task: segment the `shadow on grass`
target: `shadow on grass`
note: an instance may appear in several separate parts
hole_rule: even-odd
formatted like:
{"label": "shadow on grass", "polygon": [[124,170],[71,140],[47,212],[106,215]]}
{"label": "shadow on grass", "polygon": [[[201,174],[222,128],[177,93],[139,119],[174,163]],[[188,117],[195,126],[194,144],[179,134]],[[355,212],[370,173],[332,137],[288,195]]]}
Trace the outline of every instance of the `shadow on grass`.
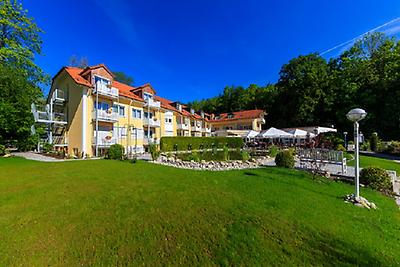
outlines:
{"label": "shadow on grass", "polygon": [[260,175],[253,172],[247,171],[246,171],[243,173],[247,176],[260,176]]}

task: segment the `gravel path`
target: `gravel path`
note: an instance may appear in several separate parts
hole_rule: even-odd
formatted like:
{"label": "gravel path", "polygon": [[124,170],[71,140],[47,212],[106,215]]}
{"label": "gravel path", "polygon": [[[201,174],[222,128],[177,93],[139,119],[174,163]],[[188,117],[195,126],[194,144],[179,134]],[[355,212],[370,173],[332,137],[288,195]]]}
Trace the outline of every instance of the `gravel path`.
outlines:
{"label": "gravel path", "polygon": [[66,161],[63,159],[58,159],[51,157],[46,156],[32,152],[14,152],[10,153],[14,156],[17,156],[25,158],[31,160],[33,160],[45,162],[59,162]]}

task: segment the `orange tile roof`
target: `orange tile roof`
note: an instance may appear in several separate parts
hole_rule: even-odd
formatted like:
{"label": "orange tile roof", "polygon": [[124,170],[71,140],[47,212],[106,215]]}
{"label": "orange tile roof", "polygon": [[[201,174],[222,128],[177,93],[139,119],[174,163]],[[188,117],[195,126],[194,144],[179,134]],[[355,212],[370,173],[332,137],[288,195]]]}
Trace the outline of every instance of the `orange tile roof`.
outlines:
{"label": "orange tile roof", "polygon": [[73,67],[64,67],[55,77],[64,69],[66,70],[66,71],[77,84],[78,82],[78,84],[90,87],[92,87],[92,84],[81,76],[80,75],[80,74],[82,70],[81,68]]}
{"label": "orange tile roof", "polygon": [[120,95],[133,99],[139,101],[144,102],[144,99],[140,97],[132,92],[132,91],[136,88],[114,80],[112,83],[112,86],[118,89]]}
{"label": "orange tile roof", "polygon": [[[220,114],[218,119],[213,119],[209,121],[213,122],[228,121],[244,119],[251,119],[260,118],[261,115],[265,113],[264,112],[263,110],[256,109],[254,110],[247,110],[229,113],[224,113]],[[230,118],[228,117],[231,113],[232,117]]]}
{"label": "orange tile roof", "polygon": [[155,99],[161,102],[161,107],[166,109],[174,111],[179,113],[179,110],[175,108],[172,104],[173,102],[165,98],[159,97],[160,96],[155,96]]}

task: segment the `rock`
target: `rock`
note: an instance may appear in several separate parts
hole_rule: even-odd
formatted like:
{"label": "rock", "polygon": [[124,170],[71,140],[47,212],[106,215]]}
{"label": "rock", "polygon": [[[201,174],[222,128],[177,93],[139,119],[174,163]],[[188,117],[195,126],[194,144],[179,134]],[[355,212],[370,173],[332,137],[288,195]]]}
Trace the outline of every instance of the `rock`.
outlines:
{"label": "rock", "polygon": [[11,154],[7,154],[3,155],[3,158],[7,158],[11,157]]}

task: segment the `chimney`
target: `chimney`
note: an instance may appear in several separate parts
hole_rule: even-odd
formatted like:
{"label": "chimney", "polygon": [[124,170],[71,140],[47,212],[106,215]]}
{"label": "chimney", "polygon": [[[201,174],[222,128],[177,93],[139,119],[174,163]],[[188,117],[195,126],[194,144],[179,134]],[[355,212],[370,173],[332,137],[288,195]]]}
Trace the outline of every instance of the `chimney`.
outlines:
{"label": "chimney", "polygon": [[205,115],[204,111],[201,111],[201,116],[204,120],[205,117]]}
{"label": "chimney", "polygon": [[193,116],[194,114],[195,113],[193,108],[192,109],[191,107],[190,112]]}

